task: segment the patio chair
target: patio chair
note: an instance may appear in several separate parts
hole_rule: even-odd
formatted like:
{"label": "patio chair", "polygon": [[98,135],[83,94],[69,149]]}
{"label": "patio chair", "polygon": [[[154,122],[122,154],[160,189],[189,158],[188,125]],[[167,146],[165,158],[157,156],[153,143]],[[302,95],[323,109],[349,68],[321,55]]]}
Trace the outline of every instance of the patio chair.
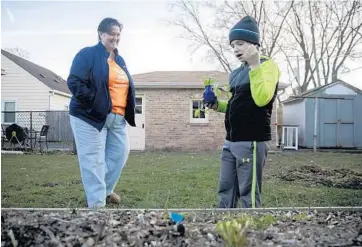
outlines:
{"label": "patio chair", "polygon": [[8,140],[6,136],[6,128],[9,126],[5,124],[1,124],[2,130],[1,141],[1,145],[3,149],[4,147],[4,145],[5,141],[9,141]]}
{"label": "patio chair", "polygon": [[29,148],[34,149],[32,148],[36,147],[37,134],[40,132],[33,129],[30,129],[26,127],[24,129],[27,135],[26,142],[26,144]]}
{"label": "patio chair", "polygon": [[42,151],[42,143],[45,142],[47,150],[48,152],[48,132],[50,125],[43,125],[39,134],[38,141],[41,153]]}
{"label": "patio chair", "polygon": [[28,127],[25,127],[23,128],[26,135],[26,137],[22,143],[22,145],[27,146],[25,147],[30,148],[30,144],[29,143],[31,140],[30,136],[29,129]]}

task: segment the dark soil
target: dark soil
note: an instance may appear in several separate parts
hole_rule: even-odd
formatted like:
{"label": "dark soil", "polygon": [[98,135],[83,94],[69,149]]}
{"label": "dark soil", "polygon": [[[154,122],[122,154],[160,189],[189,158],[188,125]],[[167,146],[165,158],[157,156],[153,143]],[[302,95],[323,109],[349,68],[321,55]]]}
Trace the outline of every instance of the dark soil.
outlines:
{"label": "dark soil", "polygon": [[362,189],[362,173],[358,173],[348,169],[333,169],[327,170],[315,165],[303,165],[296,169],[292,169],[275,176],[280,179],[286,181],[294,181],[309,186],[321,185],[329,187],[341,188],[348,189]]}
{"label": "dark soil", "polygon": [[[99,246],[165,246],[169,247],[176,246],[181,247],[226,246],[224,242],[219,236],[215,228],[215,223],[226,215],[207,213],[186,213],[185,220],[182,225],[175,225],[160,212],[120,212],[104,211],[53,212],[31,211],[11,211],[7,210],[2,212],[2,226],[1,246],[8,247],[13,246],[12,242],[17,242],[17,246],[72,246],[76,247]],[[297,212],[271,212],[278,220],[273,224],[262,229],[250,229],[247,234],[249,246],[292,246],[296,247],[303,246],[362,246],[362,213],[342,212],[328,213],[310,212],[299,218]]]}

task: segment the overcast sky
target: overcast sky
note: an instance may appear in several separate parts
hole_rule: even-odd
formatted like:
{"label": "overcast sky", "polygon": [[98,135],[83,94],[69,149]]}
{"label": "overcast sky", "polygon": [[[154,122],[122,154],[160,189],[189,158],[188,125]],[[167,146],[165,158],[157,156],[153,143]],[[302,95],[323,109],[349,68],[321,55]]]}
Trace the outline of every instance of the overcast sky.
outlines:
{"label": "overcast sky", "polygon": [[[125,59],[131,73],[135,74],[160,70],[213,70],[218,68],[202,60],[202,57],[191,57],[187,41],[179,39],[180,31],[174,27],[167,26],[163,21],[174,14],[168,12],[166,0],[144,0],[126,1],[122,0],[117,2],[91,1],[1,1],[1,26],[2,30],[1,37],[1,49],[18,47],[27,50],[30,55],[29,60],[51,70],[65,78],[67,77],[72,60],[76,52],[86,46],[94,45],[97,41],[97,34],[96,30],[99,23],[104,17],[114,17],[124,24],[119,50]],[[341,78],[361,88],[362,69],[343,75]],[[284,69],[286,64],[280,64],[283,74],[283,80],[288,80],[288,75]],[[358,68],[359,64],[351,64],[351,68]]]}
{"label": "overcast sky", "polygon": [[176,38],[178,34],[174,29],[166,25],[163,21],[169,14],[166,7],[167,1],[149,1],[87,2],[82,1],[74,2],[67,1],[59,2],[36,2],[2,1],[2,48],[20,47],[27,50],[30,54],[30,60],[57,72],[63,76],[67,74],[73,57],[77,51],[85,46],[92,45],[97,42],[97,26],[104,17],[113,17],[119,19],[124,25],[119,49],[124,57],[132,74],[160,70],[207,70],[214,69],[205,64],[192,62],[185,41]]}

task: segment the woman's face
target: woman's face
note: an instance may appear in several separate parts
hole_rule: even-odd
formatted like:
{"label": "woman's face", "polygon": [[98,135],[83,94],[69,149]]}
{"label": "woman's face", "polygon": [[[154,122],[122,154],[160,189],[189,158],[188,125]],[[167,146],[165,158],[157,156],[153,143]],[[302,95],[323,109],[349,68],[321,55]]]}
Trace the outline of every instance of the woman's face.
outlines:
{"label": "woman's face", "polygon": [[121,30],[119,26],[113,25],[108,32],[101,33],[100,37],[101,39],[102,44],[108,49],[112,50],[116,48],[118,45],[120,38]]}

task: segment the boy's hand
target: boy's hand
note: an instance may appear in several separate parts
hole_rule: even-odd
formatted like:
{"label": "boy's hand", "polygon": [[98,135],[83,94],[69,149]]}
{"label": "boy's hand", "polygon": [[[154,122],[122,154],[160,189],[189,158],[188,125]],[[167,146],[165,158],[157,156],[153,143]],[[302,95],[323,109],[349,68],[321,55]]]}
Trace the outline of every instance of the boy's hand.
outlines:
{"label": "boy's hand", "polygon": [[207,106],[208,108],[216,111],[218,108],[218,102],[216,99],[216,101],[213,105],[209,105]]}
{"label": "boy's hand", "polygon": [[217,101],[212,104],[204,103],[204,106],[208,108],[213,110],[217,110],[218,105],[218,101],[216,100]]}
{"label": "boy's hand", "polygon": [[243,59],[248,63],[251,69],[253,69],[259,66],[260,64],[260,55],[258,50],[256,46],[252,44],[250,44],[246,51],[243,55]]}

